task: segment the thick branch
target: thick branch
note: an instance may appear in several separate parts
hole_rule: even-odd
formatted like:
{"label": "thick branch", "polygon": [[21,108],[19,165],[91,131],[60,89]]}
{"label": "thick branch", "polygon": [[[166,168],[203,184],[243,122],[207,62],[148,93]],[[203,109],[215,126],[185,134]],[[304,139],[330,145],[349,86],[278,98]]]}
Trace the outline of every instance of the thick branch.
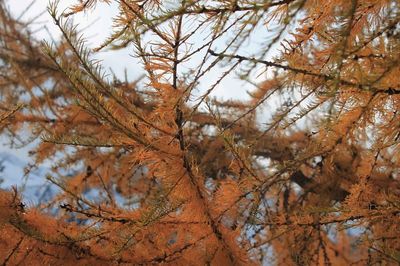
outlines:
{"label": "thick branch", "polygon": [[380,88],[376,87],[366,84],[356,83],[342,79],[338,79],[337,77],[330,75],[319,73],[304,69],[297,68],[277,63],[270,61],[253,58],[239,55],[233,55],[221,53],[217,53],[211,50],[210,51],[211,55],[220,57],[225,58],[237,59],[240,61],[246,61],[263,64],[270,67],[274,67],[288,71],[291,71],[296,73],[301,74],[312,76],[332,81],[336,81],[340,84],[359,88],[359,89],[373,92],[374,94],[379,93],[384,93],[390,95],[400,94],[400,88],[394,88],[390,87],[386,88]]}

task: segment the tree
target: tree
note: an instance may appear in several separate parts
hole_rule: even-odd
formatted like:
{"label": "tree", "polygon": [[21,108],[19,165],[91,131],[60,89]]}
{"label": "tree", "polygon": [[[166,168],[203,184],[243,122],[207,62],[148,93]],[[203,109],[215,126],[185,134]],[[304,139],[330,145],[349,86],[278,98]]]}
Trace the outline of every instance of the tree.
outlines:
{"label": "tree", "polygon": [[[399,121],[400,95],[400,8],[398,0],[338,0],[317,1],[311,0],[236,0],[196,1],[120,0],[112,36],[96,49],[88,48],[82,35],[69,19],[75,14],[112,1],[85,0],[73,6],[69,12],[60,13],[55,2],[47,8],[63,36],[59,42],[43,43],[34,39],[25,23],[10,16],[2,1],[0,5],[1,66],[0,85],[1,130],[13,144],[36,143],[30,154],[35,161],[27,170],[37,167],[46,160],[52,161],[53,167],[45,178],[59,189],[55,196],[35,206],[26,206],[17,189],[0,192],[0,256],[5,264],[101,264],[240,265],[261,264],[294,265],[330,264],[335,265],[397,265],[400,261],[400,125]],[[105,49],[129,49],[141,62],[146,75],[138,80],[110,78],[95,57],[97,52]],[[250,100],[222,100],[209,96],[226,78],[234,74],[253,87],[249,92]]]}

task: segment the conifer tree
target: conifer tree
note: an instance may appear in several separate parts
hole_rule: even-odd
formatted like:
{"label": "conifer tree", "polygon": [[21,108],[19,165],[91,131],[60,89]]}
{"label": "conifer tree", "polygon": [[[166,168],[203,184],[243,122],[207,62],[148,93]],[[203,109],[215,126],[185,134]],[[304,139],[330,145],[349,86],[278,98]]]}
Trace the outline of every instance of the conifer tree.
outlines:
{"label": "conifer tree", "polygon": [[[56,193],[51,197],[42,197],[35,206],[25,202],[18,188],[0,190],[0,257],[2,265],[152,265],[399,265],[400,257],[400,5],[398,0],[190,0],[170,1],[148,0],[82,0],[67,11],[59,11],[57,2],[50,2],[48,10],[62,37],[60,41],[44,42],[35,38],[30,31],[29,23],[10,15],[3,0],[0,5],[0,130],[12,146],[31,146],[29,154],[35,163],[26,167],[27,174],[47,161],[52,162],[52,168],[42,177]],[[97,5],[118,3],[119,13],[114,19],[113,34],[95,49],[85,43],[85,32],[80,32],[70,19],[80,12],[93,12]],[[104,50],[114,51],[125,49],[139,61],[145,74],[138,80],[110,76],[95,55]],[[239,81],[226,89],[237,92],[248,88],[248,99],[225,100],[211,96],[233,76]]]}

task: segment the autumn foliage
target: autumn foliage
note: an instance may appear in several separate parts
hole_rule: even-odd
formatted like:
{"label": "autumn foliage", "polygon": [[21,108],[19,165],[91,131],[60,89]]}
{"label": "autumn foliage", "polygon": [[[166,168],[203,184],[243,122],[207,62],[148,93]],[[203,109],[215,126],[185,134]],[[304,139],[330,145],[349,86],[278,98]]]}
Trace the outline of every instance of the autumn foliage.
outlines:
{"label": "autumn foliage", "polygon": [[[400,258],[400,3],[396,0],[192,0],[170,1],[148,0],[82,0],[65,12],[58,10],[56,1],[47,8],[62,37],[60,41],[44,42],[33,37],[28,23],[11,16],[4,3],[0,1],[0,131],[11,145],[29,146],[34,164],[26,164],[26,174],[48,161],[53,165],[43,177],[55,193],[32,204],[23,201],[19,188],[3,188],[0,193],[0,261],[6,265],[289,265],[399,265]],[[93,12],[96,6],[118,2],[119,14],[114,19],[113,34],[98,47],[88,47],[84,38],[85,32],[76,28],[71,19],[78,12]],[[144,75],[138,79],[120,78],[105,70],[96,58],[98,52],[126,49],[141,65]],[[248,90],[248,99],[234,100],[214,97],[214,92],[224,86],[228,92]]]}

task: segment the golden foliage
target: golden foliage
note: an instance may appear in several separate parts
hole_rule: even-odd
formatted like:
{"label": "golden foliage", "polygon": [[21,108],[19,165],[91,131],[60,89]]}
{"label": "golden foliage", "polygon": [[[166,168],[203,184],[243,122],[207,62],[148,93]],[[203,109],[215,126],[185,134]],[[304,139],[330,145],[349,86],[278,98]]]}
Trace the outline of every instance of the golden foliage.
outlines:
{"label": "golden foliage", "polygon": [[[27,204],[17,190],[0,190],[0,257],[2,264],[97,265],[145,265],[156,264],[179,265],[250,265],[254,264],[301,265],[397,265],[400,261],[400,74],[400,6],[397,0],[372,1],[368,0],[297,0],[265,1],[261,0],[175,1],[143,0],[139,1],[85,0],[76,3],[63,14],[57,8],[57,2],[49,4],[48,10],[61,34],[61,40],[54,43],[38,42],[29,34],[30,25],[9,15],[4,2],[0,2],[0,131],[11,145],[26,146],[34,164],[27,165],[25,176],[47,162],[53,166],[42,176],[53,195],[39,197],[37,205]],[[114,19],[114,33],[95,49],[90,49],[70,18],[78,12],[92,12],[100,2],[119,5],[119,13]],[[109,48],[111,54],[116,49],[127,49],[145,74],[138,80],[110,78],[96,57],[98,52]],[[249,100],[216,99],[212,96],[221,86],[233,93],[248,85]]]}

